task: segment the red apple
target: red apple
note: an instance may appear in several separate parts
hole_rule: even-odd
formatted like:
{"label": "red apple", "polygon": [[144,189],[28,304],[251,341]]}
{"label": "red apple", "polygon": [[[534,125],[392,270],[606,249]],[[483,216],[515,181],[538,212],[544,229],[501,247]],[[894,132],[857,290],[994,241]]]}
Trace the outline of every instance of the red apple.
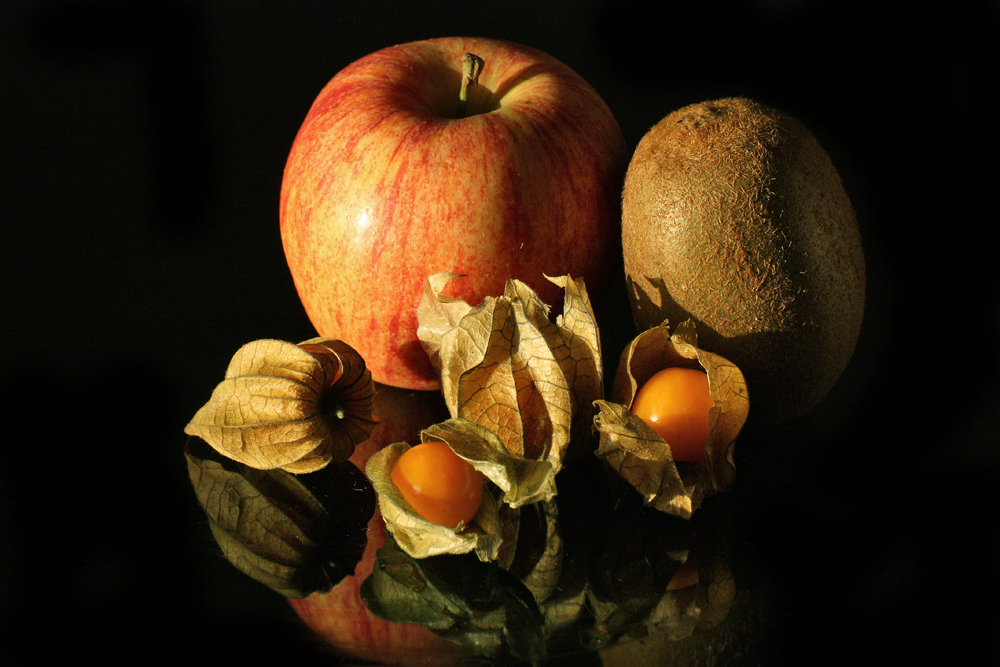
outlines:
{"label": "red apple", "polygon": [[[360,351],[377,382],[415,389],[436,389],[440,384],[416,336],[416,311],[427,276],[444,270],[468,276],[449,284],[449,294],[477,305],[486,296],[501,294],[507,278],[524,280],[549,305],[562,305],[562,291],[542,275],[583,277],[593,298],[617,275],[620,258],[620,193],[629,155],[619,125],[598,93],[568,66],[537,50],[507,42],[470,38],[443,38],[394,46],[363,57],[336,75],[318,95],[295,139],[285,168],[280,201],[280,224],[285,254],[304,308],[319,333],[344,340]],[[464,53],[479,55],[483,63],[478,83],[470,86],[464,116],[458,117]]]}
{"label": "red apple", "polygon": [[[377,511],[368,524],[368,544],[354,575],[343,579],[328,594],[314,594],[302,599],[290,599],[289,603],[299,616],[316,634],[340,653],[352,658],[377,663],[410,666],[459,664],[462,654],[457,645],[440,638],[421,626],[385,621],[371,614],[360,598],[359,590],[362,583],[372,571],[376,552],[386,539],[385,524]],[[406,441],[416,445],[420,430],[447,418],[447,413],[441,394],[377,386],[373,408],[380,421],[369,439],[357,447],[351,461],[363,471],[369,456],[383,447],[394,442]]]}

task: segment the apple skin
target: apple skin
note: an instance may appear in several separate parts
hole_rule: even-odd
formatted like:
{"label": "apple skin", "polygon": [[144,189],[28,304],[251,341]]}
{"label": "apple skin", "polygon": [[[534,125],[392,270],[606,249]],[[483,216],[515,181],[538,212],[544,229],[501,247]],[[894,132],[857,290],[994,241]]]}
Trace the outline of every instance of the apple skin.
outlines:
{"label": "apple skin", "polygon": [[[425,391],[439,388],[439,380],[418,340],[416,312],[427,276],[443,271],[466,275],[450,284],[447,294],[477,305],[487,296],[501,295],[507,278],[518,278],[534,289],[546,304],[561,307],[562,291],[542,275],[583,277],[594,301],[620,270],[620,195],[629,155],[619,124],[599,94],[567,65],[537,50],[507,42],[473,38],[443,38],[392,46],[359,59],[336,75],[314,101],[294,141],[285,168],[280,198],[280,227],[284,250],[300,299],[318,334],[347,341],[364,357],[376,382]],[[470,51],[485,61],[479,84],[471,88],[466,117],[456,118],[463,56]]]}
{"label": "apple skin", "polygon": [[[353,576],[346,577],[327,594],[314,594],[302,599],[289,599],[289,603],[305,624],[339,654],[358,660],[409,667],[459,664],[463,654],[459,646],[440,638],[421,626],[386,621],[371,614],[360,598],[360,586],[372,571],[376,552],[386,539],[385,523],[377,510],[368,525],[368,544]],[[420,430],[448,418],[448,414],[441,395],[435,392],[415,391],[377,385],[372,405],[379,422],[368,440],[358,446],[350,460],[363,471],[369,457],[376,451],[394,442],[406,441],[416,445]]]}

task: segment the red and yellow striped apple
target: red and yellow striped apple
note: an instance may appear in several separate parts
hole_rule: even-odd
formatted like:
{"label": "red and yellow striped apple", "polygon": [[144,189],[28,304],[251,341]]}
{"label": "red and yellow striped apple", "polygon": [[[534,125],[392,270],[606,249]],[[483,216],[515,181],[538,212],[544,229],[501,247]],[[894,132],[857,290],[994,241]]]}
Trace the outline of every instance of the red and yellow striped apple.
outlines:
{"label": "red and yellow striped apple", "polygon": [[[396,45],[363,57],[337,74],[318,95],[294,140],[285,169],[280,200],[280,224],[284,250],[302,304],[319,334],[344,340],[361,352],[377,383],[416,389],[436,389],[440,383],[416,336],[416,311],[427,276],[446,271],[467,276],[449,284],[449,294],[477,305],[485,296],[501,294],[507,278],[518,278],[536,290],[547,304],[559,306],[563,293],[542,274],[583,277],[594,299],[617,272],[620,252],[620,192],[629,155],[620,129],[607,104],[583,78],[557,59],[522,45],[486,39],[446,38]],[[481,72],[461,104],[465,53],[481,58]]]}

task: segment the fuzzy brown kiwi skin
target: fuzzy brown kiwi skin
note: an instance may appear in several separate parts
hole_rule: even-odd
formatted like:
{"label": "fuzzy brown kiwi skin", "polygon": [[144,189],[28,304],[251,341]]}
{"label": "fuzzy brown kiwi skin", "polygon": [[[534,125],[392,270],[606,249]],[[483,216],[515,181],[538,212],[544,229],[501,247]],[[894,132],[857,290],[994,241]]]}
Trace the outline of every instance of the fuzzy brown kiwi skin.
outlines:
{"label": "fuzzy brown kiwi skin", "polygon": [[691,105],[670,114],[643,136],[631,160],[623,187],[622,234],[624,263],[633,316],[640,332],[668,320],[673,325],[690,318],[696,321],[700,347],[730,359],[744,372],[750,397],[750,425],[776,424],[803,414],[818,403],[840,377],[854,351],[861,327],[865,300],[865,263],[855,214],[837,172],[826,152],[803,124],[788,115],[748,99],[730,98]]}

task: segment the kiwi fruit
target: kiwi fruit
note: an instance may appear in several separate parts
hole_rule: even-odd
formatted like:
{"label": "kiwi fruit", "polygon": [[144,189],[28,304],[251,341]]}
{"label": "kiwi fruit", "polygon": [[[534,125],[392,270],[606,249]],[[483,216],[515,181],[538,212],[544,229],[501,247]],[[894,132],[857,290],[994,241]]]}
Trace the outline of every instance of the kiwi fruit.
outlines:
{"label": "kiwi fruit", "polygon": [[690,105],[668,115],[643,136],[630,162],[623,188],[622,233],[625,272],[633,317],[640,332],[668,320],[671,326],[691,318],[697,326],[700,347],[735,362],[746,378],[750,401],[749,424],[770,426],[810,411],[829,391],[844,371],[857,343],[865,304],[865,261],[855,213],[832,161],[809,130],[793,117],[747,98],[727,98]]}

